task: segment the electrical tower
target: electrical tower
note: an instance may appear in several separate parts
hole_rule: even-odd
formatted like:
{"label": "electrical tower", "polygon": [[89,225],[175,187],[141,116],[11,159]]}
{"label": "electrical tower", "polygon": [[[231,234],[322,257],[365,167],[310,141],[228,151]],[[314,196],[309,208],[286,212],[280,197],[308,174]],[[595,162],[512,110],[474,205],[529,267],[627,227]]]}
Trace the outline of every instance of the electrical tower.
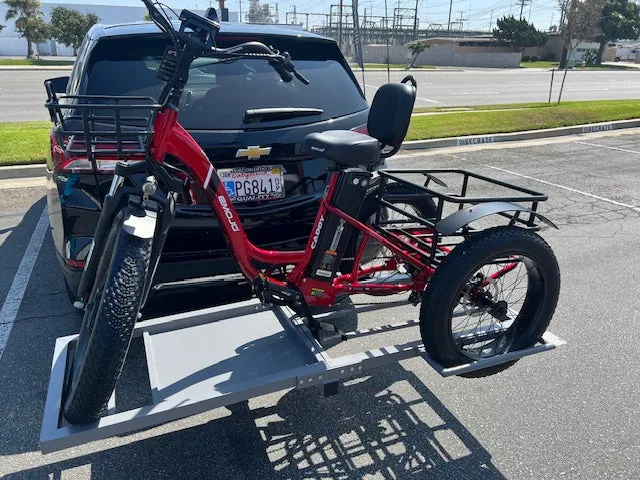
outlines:
{"label": "electrical tower", "polygon": [[269,4],[260,4],[260,0],[249,0],[249,7],[245,18],[248,23],[264,23],[269,24],[274,23],[278,23],[278,5],[276,4],[275,16],[272,12]]}

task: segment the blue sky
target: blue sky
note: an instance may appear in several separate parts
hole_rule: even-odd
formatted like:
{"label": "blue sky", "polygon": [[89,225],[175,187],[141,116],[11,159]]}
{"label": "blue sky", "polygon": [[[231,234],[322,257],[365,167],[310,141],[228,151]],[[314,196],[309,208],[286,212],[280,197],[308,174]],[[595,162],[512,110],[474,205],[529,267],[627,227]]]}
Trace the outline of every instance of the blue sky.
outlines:
{"label": "blue sky", "polygon": [[[511,11],[515,16],[519,15],[520,5],[517,0],[453,0],[452,20],[459,18],[461,14],[466,28],[479,29],[488,31],[491,19],[493,27],[498,16],[508,15]],[[539,29],[547,29],[552,23],[557,24],[559,17],[557,6],[557,0],[535,0],[525,6],[523,16],[533,22]],[[263,0],[263,3],[279,4],[280,22],[285,21],[285,12],[292,11],[295,4],[298,12],[321,13],[328,13],[330,4],[337,4],[340,0],[286,0],[278,2],[273,0]],[[447,24],[449,9],[449,0],[418,0],[419,17],[421,27],[433,23]],[[359,0],[359,10],[361,17],[366,7],[367,15],[384,16],[384,0]],[[171,6],[177,8],[205,8],[209,6],[209,0],[164,0]],[[99,0],[94,3],[109,5],[125,5],[142,6],[142,3],[135,0]],[[249,0],[227,0],[227,7],[233,11],[237,11],[241,1],[243,13],[248,8]],[[415,8],[415,0],[401,0],[400,8]],[[388,0],[388,7],[390,16],[394,7],[398,6],[398,0]],[[86,0],[71,0],[66,3],[79,3],[84,4],[91,3]],[[299,16],[298,21],[304,21],[304,16]],[[321,21],[320,17],[316,17],[316,22]],[[218,0],[212,0],[215,6]],[[310,16],[310,24],[314,20]],[[346,4],[351,0],[345,0]]]}

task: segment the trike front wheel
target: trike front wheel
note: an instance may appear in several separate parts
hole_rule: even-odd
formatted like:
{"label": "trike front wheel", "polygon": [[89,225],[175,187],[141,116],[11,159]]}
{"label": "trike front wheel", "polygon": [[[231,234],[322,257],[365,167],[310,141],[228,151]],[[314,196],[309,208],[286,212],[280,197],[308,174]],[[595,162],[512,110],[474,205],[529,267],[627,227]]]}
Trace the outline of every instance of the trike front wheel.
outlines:
{"label": "trike front wheel", "polygon": [[126,213],[117,215],[106,242],[105,249],[99,263],[95,283],[88,301],[71,366],[64,406],[64,417],[70,424],[85,423],[97,419],[103,414],[121,372],[130,343],[141,302],[151,257],[152,238],[138,238],[124,228],[123,222]]}
{"label": "trike front wheel", "polygon": [[[560,275],[557,261],[549,245],[536,233],[521,228],[509,226],[492,228],[476,234],[455,247],[437,268],[423,294],[420,315],[420,331],[427,353],[444,366],[451,367],[533,346],[547,329],[556,307],[560,286]],[[487,376],[501,371],[516,363],[512,361],[462,375],[470,377]]]}

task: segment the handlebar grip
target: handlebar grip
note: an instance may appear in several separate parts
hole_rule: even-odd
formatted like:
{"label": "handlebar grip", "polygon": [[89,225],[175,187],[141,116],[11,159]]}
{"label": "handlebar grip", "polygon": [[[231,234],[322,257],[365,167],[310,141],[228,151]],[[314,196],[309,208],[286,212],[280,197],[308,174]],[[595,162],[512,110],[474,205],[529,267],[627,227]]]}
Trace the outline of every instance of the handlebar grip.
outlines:
{"label": "handlebar grip", "polygon": [[305,85],[309,85],[310,83],[310,81],[301,74],[294,70],[293,72],[296,78]]}
{"label": "handlebar grip", "polygon": [[291,82],[293,80],[293,76],[290,72],[286,70],[283,64],[278,61],[272,60],[268,61],[280,76],[283,81],[287,83]]}

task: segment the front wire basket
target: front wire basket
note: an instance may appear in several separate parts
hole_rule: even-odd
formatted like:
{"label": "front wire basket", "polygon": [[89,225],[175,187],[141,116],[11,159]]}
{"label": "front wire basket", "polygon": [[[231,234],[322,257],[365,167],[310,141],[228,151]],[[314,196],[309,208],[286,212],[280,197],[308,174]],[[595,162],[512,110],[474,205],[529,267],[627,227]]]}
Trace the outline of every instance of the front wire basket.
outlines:
{"label": "front wire basket", "polygon": [[67,157],[84,157],[89,161],[95,173],[99,167],[98,163],[102,160],[134,160],[144,160],[148,158],[151,139],[154,132],[153,127],[156,112],[162,108],[153,97],[137,96],[58,95],[54,92],[51,82],[45,82],[48,98],[45,104],[54,125],[54,132],[59,147],[63,148]]}

